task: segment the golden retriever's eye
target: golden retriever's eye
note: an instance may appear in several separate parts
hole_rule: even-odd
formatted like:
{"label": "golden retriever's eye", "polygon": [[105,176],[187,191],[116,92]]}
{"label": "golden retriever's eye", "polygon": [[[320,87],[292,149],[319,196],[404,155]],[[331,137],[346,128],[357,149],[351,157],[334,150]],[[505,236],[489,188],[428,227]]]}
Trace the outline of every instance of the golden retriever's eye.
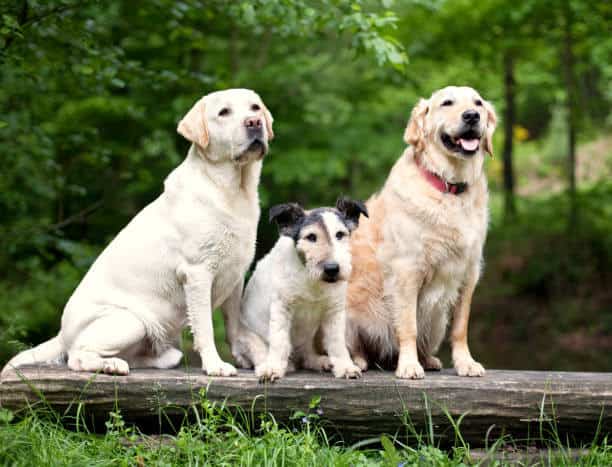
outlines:
{"label": "golden retriever's eye", "polygon": [[229,108],[225,107],[219,111],[218,116],[228,116],[231,112],[231,110]]}
{"label": "golden retriever's eye", "polygon": [[453,105],[453,101],[449,99],[448,99],[444,101],[443,101],[441,105],[444,106],[449,106]]}
{"label": "golden retriever's eye", "polygon": [[478,106],[482,106],[483,104],[482,100],[478,99],[475,100],[475,105]]}
{"label": "golden retriever's eye", "polygon": [[251,110],[253,111],[257,111],[261,110],[261,108],[258,104],[254,104],[251,106]]}
{"label": "golden retriever's eye", "polygon": [[313,242],[313,243],[317,241],[317,237],[316,234],[312,233],[305,237],[308,241]]}
{"label": "golden retriever's eye", "polygon": [[346,233],[342,231],[338,231],[336,234],[336,238],[339,240],[342,240],[346,235]]}

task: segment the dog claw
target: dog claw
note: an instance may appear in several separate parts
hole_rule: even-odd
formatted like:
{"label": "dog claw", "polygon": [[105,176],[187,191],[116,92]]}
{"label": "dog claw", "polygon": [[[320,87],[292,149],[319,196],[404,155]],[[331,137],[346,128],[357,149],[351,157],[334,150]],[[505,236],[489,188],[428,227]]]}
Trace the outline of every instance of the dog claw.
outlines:
{"label": "dog claw", "polygon": [[472,359],[470,360],[462,361],[455,364],[455,368],[459,376],[480,377],[485,375],[485,370],[483,366],[479,363]]}

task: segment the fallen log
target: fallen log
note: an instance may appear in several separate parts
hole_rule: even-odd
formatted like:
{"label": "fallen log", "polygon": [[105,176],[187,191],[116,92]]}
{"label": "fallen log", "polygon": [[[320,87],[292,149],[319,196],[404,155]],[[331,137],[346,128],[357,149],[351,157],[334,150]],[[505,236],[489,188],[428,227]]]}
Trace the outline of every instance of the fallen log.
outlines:
{"label": "fallen log", "polygon": [[200,402],[203,388],[208,400],[226,403],[229,409],[240,407],[246,413],[271,412],[278,421],[285,422],[297,411],[305,411],[313,398],[320,397],[321,422],[348,440],[354,441],[386,433],[412,443],[416,434],[423,433],[426,438],[432,435],[443,445],[455,442],[454,424],[462,417],[459,429],[464,440],[474,446],[481,446],[507,434],[514,438],[536,440],[548,437],[552,429],[564,440],[591,441],[597,431],[602,435],[612,432],[612,373],[595,373],[489,370],[483,378],[460,378],[451,370],[428,373],[424,380],[399,380],[389,372],[369,371],[360,380],[338,380],[327,374],[299,372],[272,384],[261,384],[251,372],[242,371],[235,378],[206,377],[198,369],[156,370],[135,370],[128,376],[113,376],[72,372],[63,367],[23,367],[19,373],[11,372],[0,382],[0,406],[18,412],[32,406],[43,405],[63,414],[78,410],[100,426],[107,420],[109,411],[119,408],[124,419],[149,432],[159,430],[159,420],[178,420]]}

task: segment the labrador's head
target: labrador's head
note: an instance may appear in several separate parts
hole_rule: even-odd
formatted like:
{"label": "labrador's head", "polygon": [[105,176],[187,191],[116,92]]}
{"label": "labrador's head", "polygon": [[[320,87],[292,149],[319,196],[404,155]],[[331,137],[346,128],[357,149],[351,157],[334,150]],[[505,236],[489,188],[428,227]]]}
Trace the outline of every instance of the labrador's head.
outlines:
{"label": "labrador's head", "polygon": [[268,142],[274,138],[272,127],[273,120],[270,113],[259,96],[253,91],[246,89],[229,89],[212,93],[205,96],[197,102],[179,123],[177,131],[188,140],[195,144],[203,155],[213,161],[231,160],[239,164],[260,159],[268,152]]}
{"label": "labrador's head", "polygon": [[273,206],[270,210],[270,220],[276,222],[279,228],[280,234],[293,238],[298,255],[311,279],[331,283],[348,280],[351,273],[351,256],[349,239],[351,232],[357,228],[360,215],[368,216],[367,207],[360,201],[356,201],[341,197],[337,202],[335,208],[322,208],[306,211],[297,203],[292,203]]}
{"label": "labrador's head", "polygon": [[442,152],[450,156],[466,160],[485,151],[492,155],[492,138],[497,120],[493,107],[479,95],[477,91],[469,87],[463,87],[449,86],[433,93],[431,97],[426,100],[422,99],[413,110],[403,138],[406,142],[415,148],[417,154],[430,145],[434,145]]}

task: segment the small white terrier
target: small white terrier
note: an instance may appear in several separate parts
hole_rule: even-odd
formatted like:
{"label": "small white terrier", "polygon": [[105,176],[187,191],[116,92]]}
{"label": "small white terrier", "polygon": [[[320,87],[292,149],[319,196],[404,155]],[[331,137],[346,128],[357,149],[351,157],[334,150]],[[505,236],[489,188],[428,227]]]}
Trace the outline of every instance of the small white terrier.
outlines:
{"label": "small white terrier", "polygon": [[[361,214],[368,215],[363,202],[340,198],[334,208],[321,208],[308,211],[294,203],[275,206],[270,209],[270,220],[277,223],[281,236],[271,251],[259,262],[247,287],[242,301],[240,329],[232,350],[238,365],[244,368],[255,368],[256,375],[262,379],[274,381],[297,367],[314,370],[331,370],[336,378],[358,378],[362,372],[351,360],[345,341],[345,309],[347,281],[351,273],[350,233],[356,228]],[[317,353],[315,341],[318,331],[322,332],[322,346],[327,355]]]}

